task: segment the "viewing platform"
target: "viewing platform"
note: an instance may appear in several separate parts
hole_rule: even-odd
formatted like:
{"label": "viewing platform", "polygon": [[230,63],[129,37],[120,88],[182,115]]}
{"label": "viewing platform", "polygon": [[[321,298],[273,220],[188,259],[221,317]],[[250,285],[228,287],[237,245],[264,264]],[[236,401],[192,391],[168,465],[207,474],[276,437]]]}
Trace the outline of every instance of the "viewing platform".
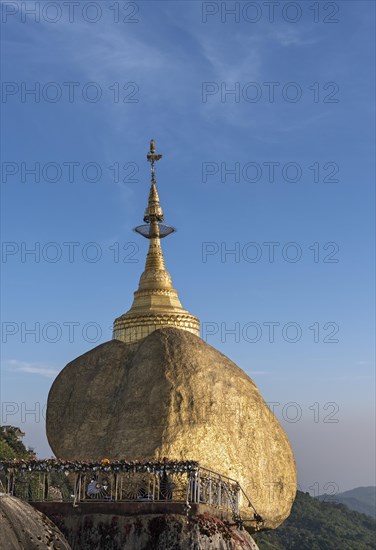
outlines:
{"label": "viewing platform", "polygon": [[[241,528],[244,523],[250,524],[256,531],[262,523],[262,518],[258,515],[254,506],[237,481],[210,470],[193,461],[170,461],[166,459],[162,461],[111,461],[106,459],[96,462],[54,460],[56,459],[0,461],[0,481],[3,487],[3,492],[27,501],[50,518],[57,515],[72,516],[94,514],[129,515],[167,514],[194,515],[210,514]],[[250,510],[249,517],[240,517],[240,505],[246,501]]]}

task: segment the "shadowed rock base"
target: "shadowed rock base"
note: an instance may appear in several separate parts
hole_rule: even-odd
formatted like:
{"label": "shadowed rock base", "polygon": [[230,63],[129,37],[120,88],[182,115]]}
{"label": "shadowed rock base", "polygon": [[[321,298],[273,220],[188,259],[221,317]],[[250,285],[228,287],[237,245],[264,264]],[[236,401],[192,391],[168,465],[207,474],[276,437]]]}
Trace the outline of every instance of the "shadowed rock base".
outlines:
{"label": "shadowed rock base", "polygon": [[129,517],[98,514],[93,514],[84,516],[54,517],[53,519],[65,535],[73,550],[258,550],[257,545],[246,531],[227,526],[219,518],[206,514],[188,518],[177,514],[146,515]]}
{"label": "shadowed rock base", "polygon": [[70,547],[64,537],[55,524],[51,521],[43,514],[27,503],[14,497],[0,493],[0,546],[1,550],[39,550],[43,549],[60,550],[70,550]]}

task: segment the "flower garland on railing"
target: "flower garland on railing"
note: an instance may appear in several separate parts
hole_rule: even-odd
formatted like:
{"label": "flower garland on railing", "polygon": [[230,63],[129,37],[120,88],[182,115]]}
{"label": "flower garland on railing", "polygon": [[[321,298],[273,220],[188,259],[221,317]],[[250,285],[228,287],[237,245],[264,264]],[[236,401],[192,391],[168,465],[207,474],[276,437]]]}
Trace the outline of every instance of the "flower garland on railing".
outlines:
{"label": "flower garland on railing", "polygon": [[70,460],[52,459],[39,460],[35,459],[17,459],[0,461],[0,471],[25,472],[51,472],[82,473],[94,471],[110,472],[115,473],[135,473],[139,472],[162,473],[184,473],[198,470],[200,464],[196,461],[179,461],[163,459],[162,461],[156,461],[148,460],[142,461],[112,460],[106,458],[99,461]]}

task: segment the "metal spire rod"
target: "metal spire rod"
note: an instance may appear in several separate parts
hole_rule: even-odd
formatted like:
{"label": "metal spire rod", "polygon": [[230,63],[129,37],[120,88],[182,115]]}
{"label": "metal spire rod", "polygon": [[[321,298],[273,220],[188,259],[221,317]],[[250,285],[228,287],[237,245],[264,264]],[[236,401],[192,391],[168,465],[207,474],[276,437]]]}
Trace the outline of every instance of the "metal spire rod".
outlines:
{"label": "metal spire rod", "polygon": [[150,150],[147,155],[147,159],[151,164],[151,183],[148,201],[143,220],[148,225],[141,225],[134,228],[136,232],[149,239],[156,238],[163,238],[175,231],[173,227],[163,224],[164,218],[162,207],[161,208],[155,177],[155,163],[162,158],[162,154],[156,154],[155,142],[152,138],[150,142]]}
{"label": "metal spire rod", "polygon": [[151,164],[151,177],[152,183],[155,183],[155,162],[159,161],[162,157],[162,154],[156,154],[155,143],[155,142],[152,138],[150,141],[150,150],[147,155],[147,159]]}

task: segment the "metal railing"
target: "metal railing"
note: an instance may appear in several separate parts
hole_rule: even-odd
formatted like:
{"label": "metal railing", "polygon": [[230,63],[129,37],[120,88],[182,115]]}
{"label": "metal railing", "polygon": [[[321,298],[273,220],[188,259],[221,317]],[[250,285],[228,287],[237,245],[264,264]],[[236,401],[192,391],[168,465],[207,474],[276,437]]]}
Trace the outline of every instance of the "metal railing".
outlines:
{"label": "metal railing", "polygon": [[176,502],[203,503],[227,510],[238,510],[240,485],[234,480],[198,465],[180,469],[169,468],[167,463],[156,463],[152,467],[140,468],[139,466],[132,471],[114,471],[110,466],[101,468],[86,466],[82,472],[72,471],[68,468],[62,471],[59,467],[49,464],[45,470],[38,470],[35,460],[31,469],[25,462],[14,466],[9,461],[3,469],[0,462],[0,477],[7,493],[29,501],[68,501],[77,502],[90,500],[113,501],[171,501]]}
{"label": "metal railing", "polygon": [[83,502],[97,501],[106,502],[161,502],[184,503],[187,513],[193,504],[203,504],[230,514],[236,522],[241,522],[240,511],[241,499],[253,508],[255,522],[262,521],[251,502],[236,480],[220,474],[201,466],[196,462],[161,462],[133,463],[102,461],[98,463],[87,463],[60,461],[35,461],[0,462],[0,480],[7,494],[29,501],[72,502],[74,507]]}

